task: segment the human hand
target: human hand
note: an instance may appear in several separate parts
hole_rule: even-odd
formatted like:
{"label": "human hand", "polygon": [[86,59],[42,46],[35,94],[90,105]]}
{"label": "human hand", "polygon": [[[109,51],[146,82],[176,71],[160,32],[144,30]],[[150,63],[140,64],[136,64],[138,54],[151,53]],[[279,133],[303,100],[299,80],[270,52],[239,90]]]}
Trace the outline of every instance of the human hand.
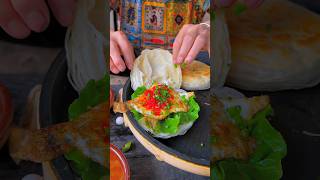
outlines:
{"label": "human hand", "polygon": [[[221,8],[222,7],[228,7],[234,4],[237,0],[214,0],[213,2],[215,7]],[[255,8],[261,5],[263,1],[264,0],[238,0],[243,3],[250,8]]]}
{"label": "human hand", "polygon": [[126,67],[131,70],[133,66],[133,63],[135,58],[133,48],[126,36],[123,32],[119,31],[110,31],[110,71],[116,74],[125,71]]}
{"label": "human hand", "polygon": [[45,0],[0,0],[0,25],[7,33],[13,37],[20,39],[25,38],[30,35],[31,31],[37,32],[41,32],[45,30],[49,25],[50,17],[49,8],[52,10],[53,14],[60,24],[64,26],[68,26],[72,23],[74,14],[76,0],[48,0],[48,6]]}
{"label": "human hand", "polygon": [[210,29],[207,25],[203,24],[199,24],[195,25],[191,24],[187,24],[183,26],[183,27],[179,32],[174,42],[173,47],[173,62],[176,64],[187,63],[191,63],[202,49],[209,50],[210,48]]}

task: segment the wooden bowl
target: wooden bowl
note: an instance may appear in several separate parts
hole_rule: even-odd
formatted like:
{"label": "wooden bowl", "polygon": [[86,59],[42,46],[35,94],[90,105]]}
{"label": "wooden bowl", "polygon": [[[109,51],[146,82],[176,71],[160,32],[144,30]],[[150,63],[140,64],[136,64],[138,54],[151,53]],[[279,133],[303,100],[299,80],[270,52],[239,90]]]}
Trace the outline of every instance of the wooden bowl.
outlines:
{"label": "wooden bowl", "polygon": [[[155,138],[150,134],[143,129],[134,118],[131,112],[124,113],[124,117],[125,123],[130,129],[134,135],[142,145],[152,153],[158,160],[163,161],[171,165],[183,170],[196,174],[204,176],[210,176],[210,143],[208,135],[210,131],[209,123],[210,111],[210,106],[207,104],[210,98],[209,91],[195,91],[197,101],[200,107],[199,117],[193,125],[188,131],[185,135],[174,137],[167,139],[161,139]],[[123,89],[123,101],[127,101],[131,99],[132,90],[130,80],[128,80]]]}

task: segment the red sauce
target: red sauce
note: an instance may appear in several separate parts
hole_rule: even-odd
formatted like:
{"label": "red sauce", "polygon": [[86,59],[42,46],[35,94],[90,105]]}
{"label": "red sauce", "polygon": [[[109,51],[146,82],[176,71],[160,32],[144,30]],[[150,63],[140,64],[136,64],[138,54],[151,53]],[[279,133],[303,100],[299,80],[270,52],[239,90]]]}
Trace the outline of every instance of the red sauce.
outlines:
{"label": "red sauce", "polygon": [[121,162],[120,158],[116,155],[116,153],[111,150],[110,153],[110,180],[125,180],[125,171],[122,163]]}
{"label": "red sauce", "polygon": [[152,111],[155,115],[159,115],[161,114],[161,110],[165,109],[169,109],[170,107],[171,102],[173,98],[172,91],[168,86],[164,85],[157,85],[159,86],[154,86],[144,92],[145,102],[143,106],[147,109]]}

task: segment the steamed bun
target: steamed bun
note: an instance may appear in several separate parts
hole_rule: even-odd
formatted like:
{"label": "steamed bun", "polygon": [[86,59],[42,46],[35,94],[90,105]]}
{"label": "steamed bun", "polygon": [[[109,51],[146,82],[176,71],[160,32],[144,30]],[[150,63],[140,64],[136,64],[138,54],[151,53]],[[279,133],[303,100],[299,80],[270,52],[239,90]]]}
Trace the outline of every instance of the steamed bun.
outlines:
{"label": "steamed bun", "polygon": [[142,51],[141,55],[135,60],[130,76],[131,84],[133,90],[136,90],[138,87],[143,86],[149,87],[155,82],[162,84],[165,84],[176,89],[180,88],[182,83],[182,74],[180,66],[175,66],[172,59],[172,55],[169,51],[161,49],[155,49],[151,50],[147,49]]}

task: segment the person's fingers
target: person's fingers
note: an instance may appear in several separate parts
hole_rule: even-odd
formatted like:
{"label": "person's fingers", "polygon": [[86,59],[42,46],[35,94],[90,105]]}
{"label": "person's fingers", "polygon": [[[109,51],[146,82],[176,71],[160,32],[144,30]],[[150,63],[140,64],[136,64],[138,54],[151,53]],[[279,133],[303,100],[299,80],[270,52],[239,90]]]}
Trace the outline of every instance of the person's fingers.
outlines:
{"label": "person's fingers", "polygon": [[31,31],[28,27],[23,21],[20,16],[16,13],[10,1],[11,0],[0,0],[0,25],[6,33],[7,32],[10,36],[20,39],[25,38],[30,35]]}
{"label": "person's fingers", "polygon": [[194,43],[187,56],[185,59],[185,62],[188,64],[192,62],[196,57],[201,50],[206,44],[207,39],[206,39],[202,36],[198,36],[194,42]]}
{"label": "person's fingers", "polygon": [[47,28],[49,24],[50,19],[49,15],[49,11],[47,6],[44,0],[11,0],[12,5],[15,10],[20,16],[24,21],[27,26],[32,30],[36,32],[41,32]]}
{"label": "person's fingers", "polygon": [[133,48],[130,43],[126,36],[123,32],[115,32],[118,33],[116,37],[118,44],[122,53],[124,57],[125,63],[130,70],[132,69],[135,57],[134,53]]}
{"label": "person's fingers", "polygon": [[115,66],[111,57],[110,58],[110,69],[112,73],[117,74],[120,72],[116,66]]}
{"label": "person's fingers", "polygon": [[68,26],[72,24],[74,17],[75,10],[76,4],[76,0],[48,0],[48,2],[53,13],[55,17],[62,26]]}
{"label": "person's fingers", "polygon": [[177,59],[179,51],[181,47],[182,41],[183,41],[184,31],[187,29],[188,25],[184,25],[180,31],[179,32],[174,41],[173,46],[173,60],[174,64],[178,64]]}
{"label": "person's fingers", "polygon": [[250,8],[256,8],[260,6],[263,2],[263,0],[243,0],[244,3]]}
{"label": "person's fingers", "polygon": [[185,59],[192,46],[193,45],[195,40],[197,36],[197,33],[195,29],[193,28],[187,31],[183,37],[183,39],[178,55],[176,62],[177,64],[181,64]]}
{"label": "person's fingers", "polygon": [[110,55],[112,59],[114,64],[117,68],[119,70],[122,72],[125,71],[126,67],[126,66],[121,56],[119,47],[118,46],[116,42],[113,42],[111,39],[110,44]]}

